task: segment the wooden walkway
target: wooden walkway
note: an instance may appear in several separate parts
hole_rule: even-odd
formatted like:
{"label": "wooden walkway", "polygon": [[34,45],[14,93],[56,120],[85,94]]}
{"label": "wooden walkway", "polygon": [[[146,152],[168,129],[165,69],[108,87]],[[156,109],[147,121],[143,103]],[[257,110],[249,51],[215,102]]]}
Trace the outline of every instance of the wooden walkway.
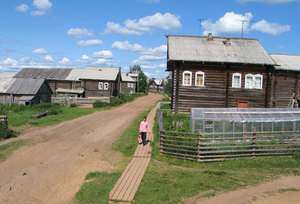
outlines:
{"label": "wooden walkway", "polygon": [[[149,163],[151,158],[151,153],[152,149],[149,141],[148,145],[142,146],[144,145],[138,145],[134,154],[133,158],[109,194],[109,199],[112,200],[127,202],[132,202],[140,184]],[[159,104],[157,104],[151,111],[148,116],[147,119],[149,123],[150,127],[153,127],[155,114]],[[147,140],[153,141],[153,133],[147,135]]]}

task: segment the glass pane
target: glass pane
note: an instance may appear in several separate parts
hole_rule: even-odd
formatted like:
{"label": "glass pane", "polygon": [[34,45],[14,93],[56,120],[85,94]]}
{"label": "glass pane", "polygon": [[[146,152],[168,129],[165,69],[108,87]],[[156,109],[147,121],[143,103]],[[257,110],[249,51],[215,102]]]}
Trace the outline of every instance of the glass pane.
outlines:
{"label": "glass pane", "polygon": [[190,78],[191,74],[189,73],[185,73],[184,76],[184,84],[190,84],[190,80],[191,76]]}

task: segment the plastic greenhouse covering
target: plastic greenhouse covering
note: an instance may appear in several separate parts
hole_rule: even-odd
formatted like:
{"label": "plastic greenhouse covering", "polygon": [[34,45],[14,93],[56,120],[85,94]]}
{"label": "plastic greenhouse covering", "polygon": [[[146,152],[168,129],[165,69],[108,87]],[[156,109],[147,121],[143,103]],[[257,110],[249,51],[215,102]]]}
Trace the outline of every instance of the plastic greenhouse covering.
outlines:
{"label": "plastic greenhouse covering", "polygon": [[190,113],[191,129],[194,132],[199,132],[197,131],[206,132],[216,133],[227,132],[237,132],[266,131],[300,131],[300,109],[278,108],[279,109],[261,108],[192,108]]}

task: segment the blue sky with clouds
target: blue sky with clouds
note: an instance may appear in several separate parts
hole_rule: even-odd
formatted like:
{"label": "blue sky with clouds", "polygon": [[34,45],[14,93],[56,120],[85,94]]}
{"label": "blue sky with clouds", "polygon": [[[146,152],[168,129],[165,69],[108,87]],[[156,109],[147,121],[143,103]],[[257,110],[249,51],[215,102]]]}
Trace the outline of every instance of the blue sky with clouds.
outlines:
{"label": "blue sky with clouds", "polygon": [[128,71],[130,66],[136,64],[140,65],[148,77],[154,77],[160,79],[167,76],[166,69],[167,40],[164,34],[181,35],[207,35],[210,31],[214,35],[233,37],[241,37],[243,28],[243,37],[250,38],[257,38],[264,48],[270,53],[300,54],[300,26],[299,22],[300,16],[300,0],[211,0],[207,1],[189,0],[99,0],[0,0],[0,72],[9,71],[17,71],[24,67],[61,68],[69,67],[74,68],[90,65],[121,67],[123,72]]}

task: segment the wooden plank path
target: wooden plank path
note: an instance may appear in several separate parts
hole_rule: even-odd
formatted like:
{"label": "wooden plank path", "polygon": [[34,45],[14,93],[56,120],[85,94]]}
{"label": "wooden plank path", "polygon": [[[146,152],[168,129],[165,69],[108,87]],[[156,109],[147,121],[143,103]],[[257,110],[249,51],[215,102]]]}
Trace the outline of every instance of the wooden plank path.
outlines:
{"label": "wooden plank path", "polygon": [[[126,168],[121,176],[109,194],[109,199],[112,200],[127,202],[132,202],[147,168],[151,158],[151,154],[152,150],[150,142],[144,146],[142,145],[138,145],[134,154],[133,158]],[[147,118],[149,123],[150,127],[153,127],[155,114],[159,104],[157,104],[150,112]],[[153,141],[153,133],[147,135],[147,140]]]}

